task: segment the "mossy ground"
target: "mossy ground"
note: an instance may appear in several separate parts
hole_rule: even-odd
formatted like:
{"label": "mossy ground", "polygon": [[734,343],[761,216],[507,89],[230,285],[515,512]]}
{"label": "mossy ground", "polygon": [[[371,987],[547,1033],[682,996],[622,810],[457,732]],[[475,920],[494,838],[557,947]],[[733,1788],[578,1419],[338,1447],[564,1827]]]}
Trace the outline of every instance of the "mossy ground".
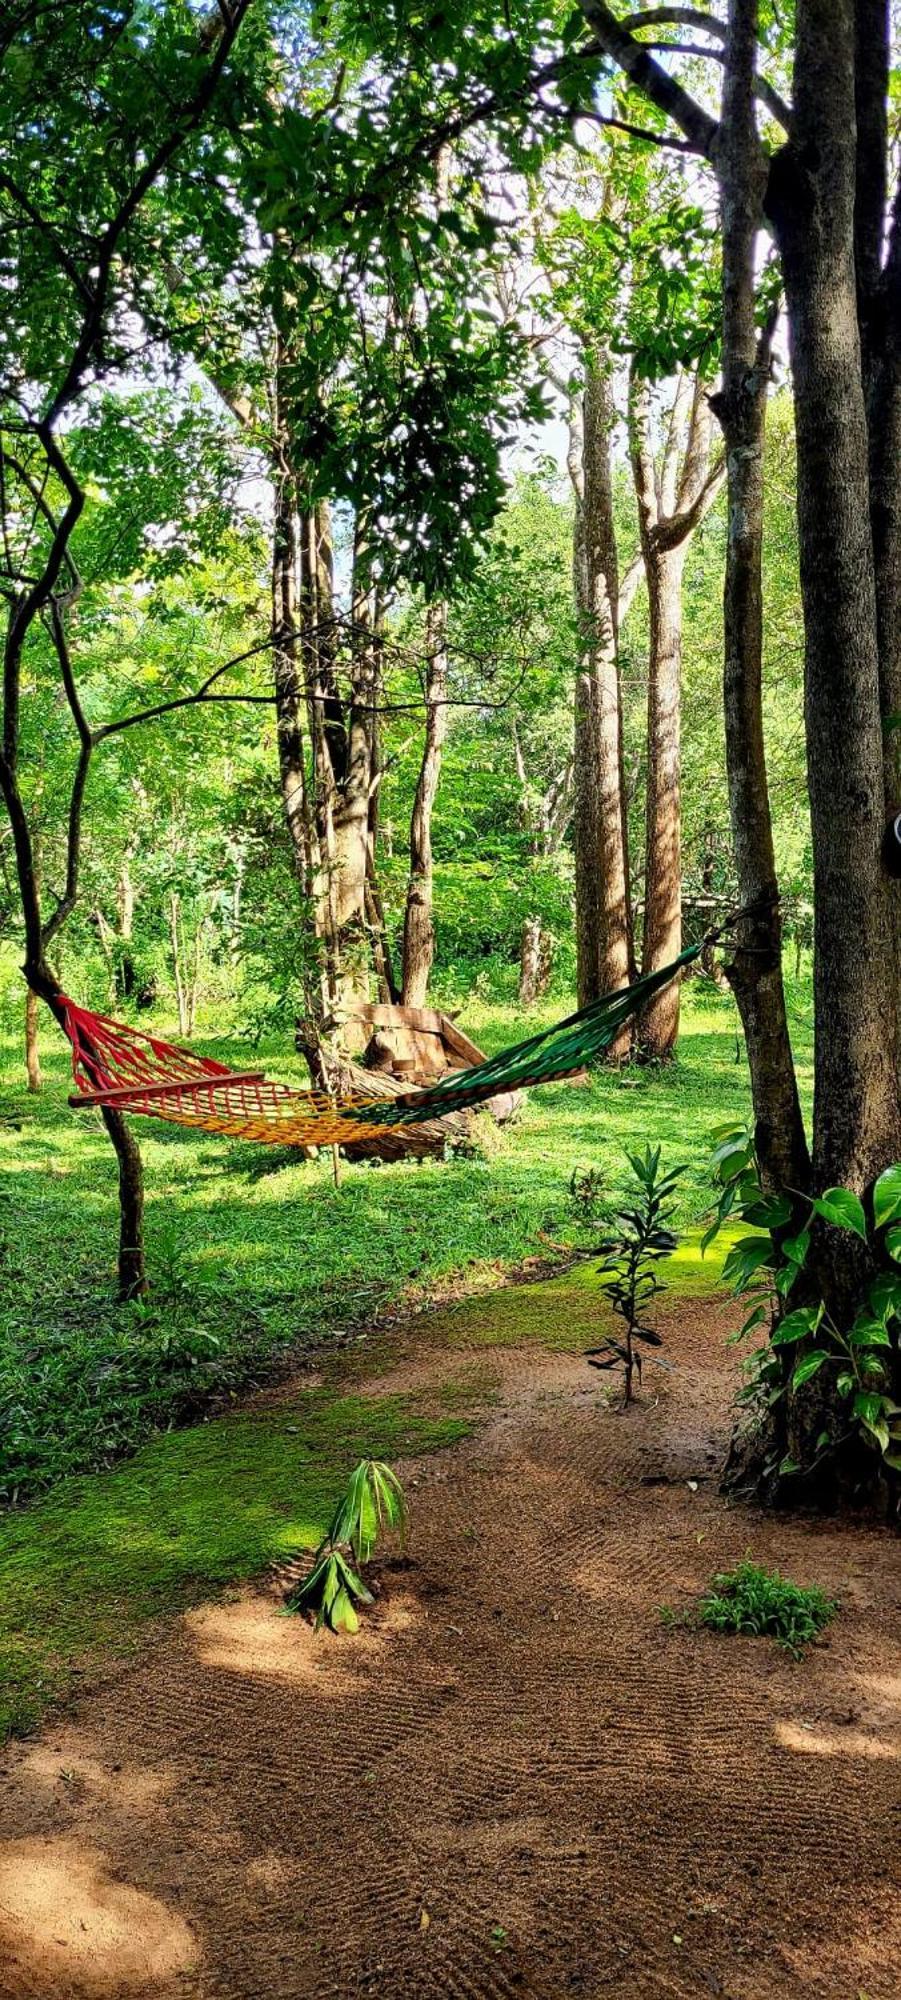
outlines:
{"label": "mossy ground", "polygon": [[350,1466],[364,1454],[390,1458],[450,1444],[467,1432],[466,1423],[450,1414],[427,1420],[405,1398],[369,1399],[315,1388],[260,1412],[252,1410],[157,1438],[113,1471],[64,1481],[46,1500],[5,1518],[0,1525],[0,1734],[27,1729],[71,1680],[72,1669],[104,1654],[128,1652],[149,1620],[258,1572],[279,1557],[316,1546]]}
{"label": "mossy ground", "polygon": [[[592,1265],[584,1264],[555,1279],[503,1288],[439,1311],[418,1325],[430,1343],[460,1350],[460,1373],[427,1391],[378,1398],[359,1393],[364,1379],[416,1345],[417,1325],[384,1335],[332,1362],[325,1386],[298,1387],[239,1412],[157,1437],[113,1470],[64,1479],[47,1498],[0,1519],[0,1736],[29,1729],[71,1683],[72,1673],[105,1655],[128,1653],[150,1620],[195,1602],[319,1541],[349,1467],[363,1455],[388,1458],[442,1448],[465,1436],[496,1399],[493,1375],[480,1356],[529,1341],[576,1353],[596,1340],[600,1308]],[[715,1288],[721,1258],[700,1262],[691,1243],[679,1259],[695,1290]]]}

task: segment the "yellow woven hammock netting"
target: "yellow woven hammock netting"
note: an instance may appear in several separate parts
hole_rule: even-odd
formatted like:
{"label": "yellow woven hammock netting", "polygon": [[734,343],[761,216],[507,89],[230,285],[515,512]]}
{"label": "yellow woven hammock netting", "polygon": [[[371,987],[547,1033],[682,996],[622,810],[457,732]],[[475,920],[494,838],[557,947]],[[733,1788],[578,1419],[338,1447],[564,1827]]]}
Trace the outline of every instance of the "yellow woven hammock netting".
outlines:
{"label": "yellow woven hammock netting", "polygon": [[358,1145],[396,1129],[398,1152],[414,1142],[416,1125],[479,1105],[494,1095],[564,1078],[590,1063],[616,1038],[625,1022],[703,950],[695,944],[670,965],[644,977],[470,1069],[450,1073],[431,1087],[388,1098],[356,1090],[338,1097],[273,1082],[260,1071],[239,1071],[62,999],[64,1025],[73,1050],[74,1106],[104,1106],[238,1139],[291,1147]]}

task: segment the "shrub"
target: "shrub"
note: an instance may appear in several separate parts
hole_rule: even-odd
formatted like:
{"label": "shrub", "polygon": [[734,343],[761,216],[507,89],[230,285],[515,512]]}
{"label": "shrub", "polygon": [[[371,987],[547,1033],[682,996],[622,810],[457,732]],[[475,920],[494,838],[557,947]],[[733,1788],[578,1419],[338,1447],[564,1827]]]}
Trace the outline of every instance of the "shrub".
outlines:
{"label": "shrub", "polygon": [[[725,1282],[754,1303],[735,1339],[741,1341],[758,1328],[766,1330],[762,1344],[748,1356],[739,1401],[768,1411],[777,1419],[788,1395],[820,1375],[833,1380],[841,1421],[818,1430],[805,1463],[776,1451],[767,1469],[783,1477],[811,1473],[854,1433],[868,1449],[880,1452],[887,1472],[901,1474],[901,1405],[895,1398],[901,1329],[901,1165],[891,1165],[877,1179],[865,1205],[852,1190],[834,1186],[815,1198],[791,1191],[763,1192],[752,1140],[745,1126],[720,1128],[711,1164],[717,1198],[712,1221],[701,1243],[705,1249],[727,1218],[738,1218],[755,1233],[741,1236],[730,1248],[722,1270]],[[813,1284],[810,1254],[814,1226],[821,1231],[844,1232],[866,1248],[871,1276],[861,1307],[848,1325],[841,1325]]]}

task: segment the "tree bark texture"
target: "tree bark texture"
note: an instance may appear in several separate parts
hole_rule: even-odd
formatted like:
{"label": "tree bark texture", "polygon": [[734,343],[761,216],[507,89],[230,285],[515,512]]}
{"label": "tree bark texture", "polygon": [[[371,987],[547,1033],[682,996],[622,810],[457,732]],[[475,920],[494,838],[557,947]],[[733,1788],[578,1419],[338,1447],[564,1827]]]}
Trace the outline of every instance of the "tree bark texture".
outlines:
{"label": "tree bark texture", "polygon": [[[618,657],[618,570],[611,474],[612,399],[605,356],[587,354],[582,409],[581,474],[576,496],[574,571],[582,656],[576,688],[574,748],[574,833],[578,1001],[581,1006],[628,983],[634,970],[623,770],[622,714]],[[631,1028],[625,1028],[608,1053],[612,1062],[626,1060],[631,1050]]]}
{"label": "tree bark texture", "polygon": [[802,0],[798,8],[793,137],[774,164],[768,206],[781,250],[789,323],[797,433],[799,546],[805,634],[805,714],[814,862],[814,983],[815,1025],[814,1180],[817,1187],[838,1183],[860,1189],[901,1151],[898,1072],[899,1016],[895,930],[898,892],[880,862],[885,808],[878,614],[870,498],[870,457],[854,251],[856,186],[854,16],[851,0]]}
{"label": "tree bark texture", "polygon": [[782,971],[782,940],[763,725],[762,692],[763,632],[762,573],[763,517],[763,458],[769,366],[769,337],[758,339],[755,304],[755,252],[761,222],[765,167],[757,131],[755,107],[757,0],[730,0],[728,57],[725,70],[718,166],[722,203],[723,311],[722,391],[712,402],[724,434],[727,467],[728,521],[724,608],[724,713],[730,816],[740,900],[752,910],[740,927],[728,973],[742,1019],[749,1059],[757,1152],[766,1183],[805,1188],[809,1181],[809,1161],[789,1032]]}
{"label": "tree bark texture", "polygon": [[140,1150],[126,1119],[114,1109],[105,1105],[102,1109],[102,1118],[116,1155],[118,1167],[119,1211],[119,1238],[117,1268],[117,1285],[120,1299],[126,1301],[142,1294],[146,1289],[145,1265],[143,1243],[144,1187]]}
{"label": "tree bark texture", "polygon": [[[645,896],[642,972],[657,971],[677,958],[682,946],[681,865],[681,743],[682,587],[684,564],[693,534],[715,500],[722,481],[723,463],[710,464],[710,418],[702,382],[683,373],[677,383],[658,464],[652,444],[649,388],[632,374],[629,402],[630,449],[649,602]],[[665,1061],[675,1050],[679,1029],[680,985],[675,980],[657,994],[638,1022],[637,1038],[643,1055]]]}
{"label": "tree bark texture", "polygon": [[422,1007],[426,999],[435,946],[433,910],[433,867],[431,831],[433,809],[438,787],[448,718],[447,691],[447,611],[445,603],[437,602],[429,607],[426,623],[426,660],[425,683],[426,708],[424,749],[411,818],[410,835],[410,874],[406,901],[403,943],[402,1004]]}
{"label": "tree bark texture", "polygon": [[25,1006],[25,1058],[28,1092],[37,1094],[42,1090],[42,1077],[38,1041],[38,1007],[37,998],[30,988],[26,991]]}

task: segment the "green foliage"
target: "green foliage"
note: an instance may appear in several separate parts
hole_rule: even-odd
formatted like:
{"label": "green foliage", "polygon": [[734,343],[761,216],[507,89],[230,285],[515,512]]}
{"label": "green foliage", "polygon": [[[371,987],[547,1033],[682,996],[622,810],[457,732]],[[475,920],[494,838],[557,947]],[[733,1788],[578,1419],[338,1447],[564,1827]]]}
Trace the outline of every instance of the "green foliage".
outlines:
{"label": "green foliage", "polygon": [[[782,1476],[806,1475],[838,1452],[851,1434],[880,1455],[888,1473],[901,1473],[901,1402],[896,1400],[901,1336],[901,1232],[895,1225],[901,1209],[901,1166],[891,1165],[877,1180],[865,1205],[854,1191],[836,1186],[813,1199],[796,1193],[763,1194],[749,1129],[730,1125],[719,1131],[711,1165],[718,1196],[712,1221],[702,1240],[706,1248],[728,1217],[751,1225],[754,1232],[733,1242],[722,1269],[725,1282],[755,1302],[736,1338],[740,1340],[766,1326],[767,1339],[748,1356],[740,1401],[784,1420],[786,1403],[822,1373],[829,1384],[824,1420],[809,1457],[800,1463],[788,1452],[772,1464]],[[841,1315],[822,1293],[815,1277],[814,1233],[851,1237],[867,1251],[862,1302],[851,1317]]]}
{"label": "green foliage", "polygon": [[633,1374],[642,1375],[642,1357],[636,1341],[656,1349],[662,1344],[659,1333],[647,1320],[654,1298],[665,1289],[657,1275],[657,1266],[677,1248],[678,1238],[667,1225],[676,1210],[672,1192],[685,1169],[683,1165],[663,1175],[660,1170],[661,1148],[647,1147],[643,1154],[628,1152],[627,1157],[635,1183],[635,1201],[613,1209],[611,1233],[598,1246],[604,1257],[599,1269],[601,1292],[624,1325],[623,1339],[607,1334],[602,1345],[588,1356],[593,1366],[605,1369],[623,1365],[625,1403],[632,1399]]}
{"label": "green foliage", "polygon": [[733,1570],[715,1575],[709,1590],[701,1599],[697,1615],[697,1624],[719,1632],[772,1637],[796,1658],[800,1657],[804,1647],[815,1640],[835,1615],[838,1605],[815,1586],[801,1586],[746,1559]]}
{"label": "green foliage", "polygon": [[373,1598],[357,1571],[370,1560],[380,1539],[388,1531],[405,1541],[408,1519],[405,1495],[395,1472],[386,1464],[366,1458],[356,1466],[332,1516],[327,1532],[314,1554],[313,1565],[307,1577],[287,1594],[286,1607],[292,1611],[312,1613],[316,1630],[325,1624],[332,1631],[356,1632],[360,1626],[356,1606],[372,1604]]}

